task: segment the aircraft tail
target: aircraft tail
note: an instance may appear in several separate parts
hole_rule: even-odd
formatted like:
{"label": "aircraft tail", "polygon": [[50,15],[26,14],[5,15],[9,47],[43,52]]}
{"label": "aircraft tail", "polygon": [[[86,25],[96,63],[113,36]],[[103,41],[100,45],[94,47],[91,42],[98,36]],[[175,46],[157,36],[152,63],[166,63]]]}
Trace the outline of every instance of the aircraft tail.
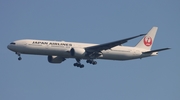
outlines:
{"label": "aircraft tail", "polygon": [[156,33],[158,29],[158,27],[153,27],[143,38],[135,47],[144,49],[149,50],[151,50],[151,48],[153,44],[156,34]]}

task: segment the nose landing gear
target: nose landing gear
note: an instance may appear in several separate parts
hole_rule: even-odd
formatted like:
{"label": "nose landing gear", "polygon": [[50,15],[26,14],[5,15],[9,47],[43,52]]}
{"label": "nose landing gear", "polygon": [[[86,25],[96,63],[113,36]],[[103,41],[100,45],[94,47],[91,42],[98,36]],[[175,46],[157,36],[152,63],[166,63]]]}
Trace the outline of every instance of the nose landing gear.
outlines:
{"label": "nose landing gear", "polygon": [[19,57],[18,58],[19,61],[23,59],[22,58],[20,54],[21,53],[16,52],[16,53]]}

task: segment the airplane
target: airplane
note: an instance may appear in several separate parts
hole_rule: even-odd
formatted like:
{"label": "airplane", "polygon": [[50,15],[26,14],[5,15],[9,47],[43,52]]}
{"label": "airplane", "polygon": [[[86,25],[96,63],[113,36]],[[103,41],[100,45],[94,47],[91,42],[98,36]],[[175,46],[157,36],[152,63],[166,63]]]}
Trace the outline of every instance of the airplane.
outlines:
{"label": "airplane", "polygon": [[[114,60],[125,60],[140,59],[145,57],[149,57],[158,55],[158,52],[170,49],[171,48],[165,48],[153,50],[151,50],[156,33],[157,33],[158,27],[152,27],[152,29],[146,34],[142,34],[128,38],[123,39],[115,41],[102,44],[98,44],[82,43],[75,42],[55,41],[44,40],[26,39],[17,40],[11,43],[6,47],[10,50],[14,52],[19,56],[18,60],[21,60],[21,54],[45,55],[46,55],[49,63],[61,63],[67,59],[72,58],[76,59],[76,63],[72,64],[77,67],[83,68],[84,66],[81,62],[81,60],[86,60],[86,62],[90,64],[95,65],[97,64],[97,60],[96,62],[95,59]],[[133,47],[127,46],[126,46],[121,45],[127,42],[127,41],[141,36],[143,36],[143,37],[137,45]]]}

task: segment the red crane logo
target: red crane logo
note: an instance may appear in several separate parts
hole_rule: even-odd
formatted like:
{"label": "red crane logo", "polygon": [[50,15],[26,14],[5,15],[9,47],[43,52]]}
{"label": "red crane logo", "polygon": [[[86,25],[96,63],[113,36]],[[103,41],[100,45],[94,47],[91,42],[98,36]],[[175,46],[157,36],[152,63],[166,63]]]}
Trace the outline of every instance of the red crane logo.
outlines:
{"label": "red crane logo", "polygon": [[144,44],[147,46],[151,46],[152,44],[152,38],[149,36],[145,36],[144,39]]}

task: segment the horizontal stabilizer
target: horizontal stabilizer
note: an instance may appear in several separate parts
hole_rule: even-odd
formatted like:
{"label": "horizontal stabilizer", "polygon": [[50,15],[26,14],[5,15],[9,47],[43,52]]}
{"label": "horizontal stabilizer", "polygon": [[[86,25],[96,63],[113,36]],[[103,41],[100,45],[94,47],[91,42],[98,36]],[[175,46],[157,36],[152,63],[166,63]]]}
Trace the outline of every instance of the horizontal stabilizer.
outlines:
{"label": "horizontal stabilizer", "polygon": [[144,54],[151,53],[155,52],[162,51],[170,49],[171,48],[161,48],[163,49],[158,49],[145,52],[142,53]]}

